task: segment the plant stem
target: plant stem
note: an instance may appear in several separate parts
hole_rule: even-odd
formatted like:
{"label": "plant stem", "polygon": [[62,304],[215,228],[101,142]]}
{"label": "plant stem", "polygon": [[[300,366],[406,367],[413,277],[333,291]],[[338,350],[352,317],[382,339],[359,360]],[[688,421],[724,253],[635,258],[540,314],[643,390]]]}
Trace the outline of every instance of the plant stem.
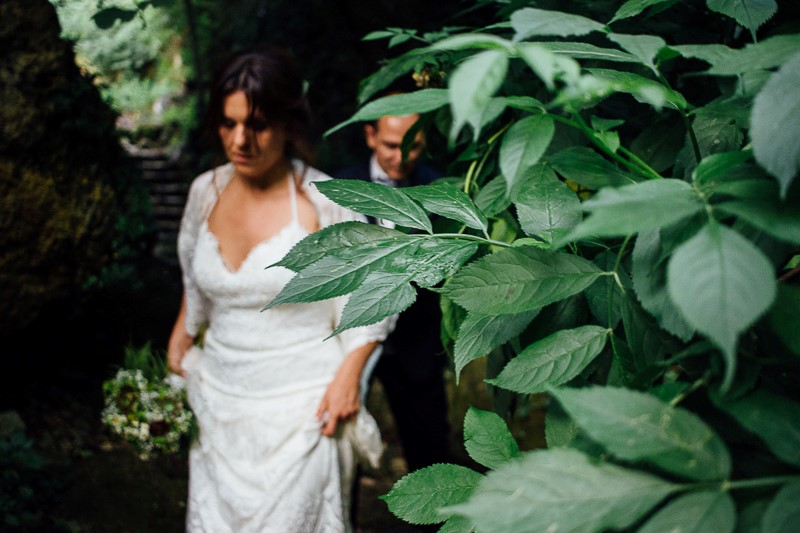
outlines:
{"label": "plant stem", "polygon": [[504,247],[508,248],[512,247],[512,244],[507,242],[494,240],[489,238],[469,234],[453,233],[438,233],[440,234],[423,235],[427,238],[433,237],[440,238],[453,238],[470,240],[492,245]]}
{"label": "plant stem", "polygon": [[709,379],[709,373],[706,373],[704,376],[697,380],[689,387],[674,398],[669,403],[670,407],[675,407],[689,395],[699,388],[707,383]]}
{"label": "plant stem", "polygon": [[[589,127],[578,113],[574,113],[575,121],[568,121],[562,120],[563,123],[571,125],[580,129],[593,145],[609,157],[636,174],[641,176],[647,179],[662,178],[660,175],[636,157],[637,162],[630,161],[611,150],[601,141],[594,135],[594,131]],[[554,117],[558,117],[558,115],[548,115]],[[625,152],[631,153],[626,150]]]}
{"label": "plant stem", "polygon": [[800,481],[800,476],[775,476],[769,477],[748,480],[734,481],[725,481],[722,486],[723,490],[731,490],[762,487],[767,486],[783,484],[795,481]]}

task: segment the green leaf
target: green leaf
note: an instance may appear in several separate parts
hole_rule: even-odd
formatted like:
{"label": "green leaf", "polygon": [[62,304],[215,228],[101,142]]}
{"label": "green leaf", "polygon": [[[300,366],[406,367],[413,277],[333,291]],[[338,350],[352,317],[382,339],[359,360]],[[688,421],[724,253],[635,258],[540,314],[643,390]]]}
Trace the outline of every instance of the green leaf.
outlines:
{"label": "green leaf", "polygon": [[726,213],[735,216],[779,240],[800,246],[800,207],[781,204],[776,205],[770,202],[759,202],[738,200],[716,204],[714,208]]}
{"label": "green leaf", "polygon": [[687,107],[686,99],[678,92],[665,86],[658,82],[633,73],[607,69],[590,68],[586,70],[598,79],[611,83],[614,90],[632,95],[637,101],[649,104],[658,111],[666,103],[673,108],[681,110]]}
{"label": "green leaf", "polygon": [[335,256],[327,255],[297,273],[272,301],[265,306],[264,311],[284,303],[300,303],[318,301],[347,294],[357,289],[372,271],[387,271],[392,259],[397,258],[402,261],[420,245],[418,239],[405,236],[403,237],[387,239],[352,248]]}
{"label": "green leaf", "polygon": [[385,116],[403,116],[417,113],[421,114],[435,110],[448,104],[448,94],[446,89],[423,89],[408,93],[391,95],[383,97],[368,103],[362,107],[350,118],[338,124],[324,133],[325,137],[352,123],[375,120]]}
{"label": "green leaf", "polygon": [[566,445],[571,441],[579,434],[580,428],[566,413],[558,403],[553,403],[548,406],[545,418],[545,436],[547,447],[551,449]]}
{"label": "green leaf", "polygon": [[602,274],[591,262],[573,255],[562,253],[554,253],[528,247],[506,249],[480,259],[464,267],[449,280],[440,292],[469,311],[474,311],[485,314],[514,314],[539,308],[582,291]]}
{"label": "green leaf", "polygon": [[557,531],[591,533],[615,529],[626,529],[678,487],[654,476],[608,463],[599,463],[576,450],[558,448],[529,453],[488,474],[465,504],[450,507],[445,510],[469,518],[478,531],[536,532]]}
{"label": "green leaf", "polygon": [[469,312],[459,329],[454,348],[454,359],[457,384],[461,372],[468,363],[487,354],[493,349],[518,336],[539,313],[539,308],[521,313],[508,315],[493,314],[488,316],[479,312]]}
{"label": "green leaf", "polygon": [[729,173],[733,169],[741,165],[750,159],[752,155],[750,151],[737,151],[716,153],[703,158],[693,172],[692,177],[693,181],[699,186],[704,186],[715,181]]}
{"label": "green leaf", "polygon": [[716,533],[733,533],[736,522],[736,510],[732,497],[726,492],[704,491],[689,493],[679,497],[669,503],[652,517],[639,529],[637,533],[654,533],[673,532],[700,533],[712,531]]}
{"label": "green leaf", "polygon": [[512,203],[508,192],[508,188],[502,175],[498,175],[484,186],[477,194],[475,200],[477,207],[488,216],[494,216],[503,211]]}
{"label": "green leaf", "polygon": [[697,45],[678,45],[669,47],[685,57],[701,59],[711,64],[711,68],[704,73],[711,75],[734,76],[748,72],[775,68],[787,62],[797,51],[800,46],[800,34],[787,34],[770,37],[757,43],[750,44],[740,49],[735,49],[719,44]]}
{"label": "green leaf", "polygon": [[653,35],[635,35],[611,33],[606,37],[619,45],[638,59],[643,64],[653,71],[657,76],[659,72],[655,64],[655,60],[660,50],[666,46],[666,42],[661,38]]}
{"label": "green leaf", "polygon": [[518,444],[508,429],[503,419],[495,413],[469,407],[464,420],[464,445],[470,457],[478,463],[491,469],[495,469],[506,463],[511,459],[519,456],[520,452]]}
{"label": "green leaf", "polygon": [[649,7],[663,3],[673,1],[675,0],[627,0],[617,11],[609,23],[610,24],[616,21],[635,16],[639,14]]}
{"label": "green leaf", "polygon": [[575,227],[582,219],[580,202],[576,194],[560,181],[550,166],[540,163],[529,169],[526,177],[522,181],[524,185],[514,199],[517,217],[524,232],[528,235],[541,237],[551,243],[559,235]]}
{"label": "green leaf", "polygon": [[583,203],[583,208],[591,213],[568,236],[568,240],[577,240],[590,236],[609,237],[624,236],[659,228],[689,217],[703,209],[703,204],[691,186],[685,182],[673,179],[660,179],[647,181],[618,188],[605,188],[598,192],[595,196]]}
{"label": "green leaf", "polygon": [[670,297],[680,310],[689,324],[705,335],[721,349],[726,362],[726,370],[723,388],[729,386],[735,373],[736,359],[736,346],[738,335],[748,327],[767,310],[774,300],[776,289],[773,267],[761,251],[735,231],[711,222],[676,250],[668,265],[667,282]]}
{"label": "green leaf", "polygon": [[475,254],[479,246],[476,242],[463,240],[443,238],[423,238],[418,248],[409,248],[405,254],[394,255],[387,266],[394,272],[413,274],[413,281],[421,287],[433,287],[452,275]]}
{"label": "green leaf", "polygon": [[[618,284],[613,276],[603,276],[586,289],[585,294],[590,309],[599,324],[614,328],[621,318],[621,307],[623,299],[628,298]],[[629,278],[622,265],[617,264],[617,255],[609,251],[604,251],[597,255],[593,261],[602,270],[610,272],[617,268],[618,277],[626,286],[630,285]]]}
{"label": "green leaf", "polygon": [[503,51],[507,53],[514,53],[514,44],[507,40],[492,34],[482,33],[469,33],[454,35],[438,41],[429,47],[429,51],[446,50],[460,50],[477,48]]}
{"label": "green leaf", "polygon": [[447,520],[438,530],[438,533],[474,533],[475,531],[470,522],[467,518],[458,516],[450,516]]}
{"label": "green leaf", "polygon": [[488,50],[475,55],[466,60],[457,67],[450,77],[448,94],[453,116],[453,123],[450,134],[451,140],[455,139],[463,126],[473,116],[480,115],[502,83],[505,78],[508,66],[508,58],[505,52],[493,50]]}
{"label": "green leaf", "polygon": [[631,175],[622,171],[591,149],[586,147],[571,147],[560,151],[553,155],[548,157],[548,161],[556,171],[567,179],[592,190],[598,190],[607,186],[616,187],[633,183],[637,180]]}
{"label": "green leaf", "polygon": [[[751,119],[752,126],[750,132],[752,138],[755,159],[771,174],[776,177],[781,187],[781,195],[785,196],[791,183],[800,169],[800,95],[796,88],[800,85],[800,54],[796,54],[774,74],[770,78],[764,87],[755,97]],[[800,49],[800,41],[795,46]]]}
{"label": "green leaf", "polygon": [[591,438],[607,448],[610,452],[621,459],[629,461],[645,461],[673,474],[701,481],[726,479],[730,473],[731,464],[728,452],[722,440],[701,418],[686,410],[668,405],[650,394],[622,388],[592,386],[581,389],[562,388],[551,391],[568,413]]}
{"label": "green leaf", "polygon": [[762,532],[779,533],[794,533],[800,530],[800,482],[792,482],[781,488],[769,504],[764,514],[762,525]]}
{"label": "green leaf", "polygon": [[427,210],[438,215],[458,221],[471,228],[486,231],[488,222],[486,218],[478,209],[467,194],[453,185],[445,182],[438,182],[430,185],[403,188],[403,192],[419,203]]}
{"label": "green leaf", "polygon": [[591,44],[579,42],[543,42],[536,45],[547,49],[556,54],[568,56],[575,59],[602,60],[615,62],[638,63],[639,59],[631,54],[615,49],[599,47]]}
{"label": "green leaf", "polygon": [[342,222],[321,229],[307,236],[297,243],[284,258],[270,266],[283,266],[297,273],[326,255],[337,255],[342,251],[349,251],[352,247],[382,239],[403,238],[404,234],[398,231],[380,226],[361,222]]}
{"label": "green leaf", "polygon": [[785,462],[795,466],[800,466],[800,404],[784,396],[772,393],[765,390],[757,390],[742,398],[732,401],[720,400],[720,407],[730,414],[744,427],[760,438],[775,455]]}
{"label": "green leaf", "polygon": [[509,194],[518,188],[517,182],[528,169],[537,163],[549,145],[553,137],[555,129],[552,118],[543,115],[532,115],[524,118],[516,122],[504,135],[500,146],[499,159],[500,166]]}
{"label": "green leaf", "polygon": [[632,264],[633,286],[639,301],[644,309],[653,315],[665,330],[675,335],[684,341],[688,341],[694,335],[694,329],[689,326],[678,309],[669,297],[666,280],[666,264],[661,261],[662,254],[661,239],[659,230],[649,230],[639,234],[635,243],[632,258]]}
{"label": "green leaf", "polygon": [[[410,74],[421,61],[423,61],[423,57],[427,52],[427,48],[417,48],[409,51],[391,60],[376,72],[363,80],[359,85],[358,100],[358,104],[362,105],[370,98],[378,92],[392,84],[397,78],[403,75]],[[331,132],[343,126],[340,125],[329,131],[326,135]]]}
{"label": "green leaf", "polygon": [[486,106],[477,114],[467,118],[466,122],[473,128],[473,141],[477,142],[483,127],[492,122],[504,112],[508,104],[508,99],[501,97],[492,97],[488,102]]}
{"label": "green leaf", "polygon": [[343,309],[340,323],[330,336],[334,336],[347,329],[376,323],[385,318],[405,310],[416,300],[416,291],[410,284],[412,276],[404,273],[371,272],[365,279],[363,284],[354,291]]}
{"label": "green leaf", "polygon": [[795,355],[800,357],[800,328],[797,327],[797,317],[800,316],[800,287],[793,286],[782,282],[778,287],[777,297],[775,302],[769,313],[769,321],[772,328],[778,336],[784,343]]}
{"label": "green leaf", "polygon": [[627,298],[623,300],[622,317],[626,343],[632,352],[635,374],[639,374],[648,368],[664,360],[665,354],[670,347],[666,338],[652,318],[648,315],[631,299]]}
{"label": "green leaf", "polygon": [[374,183],[347,179],[333,179],[322,181],[313,182],[320,192],[333,201],[342,206],[363,214],[392,221],[399,225],[431,232],[432,228],[429,218],[423,210],[401,190]]}
{"label": "green leaf", "polygon": [[554,36],[565,37],[575,35],[584,35],[596,31],[605,31],[605,26],[591,19],[581,16],[562,12],[530,8],[525,8],[515,11],[511,16],[511,24],[515,32],[514,41],[522,41],[533,36]]}
{"label": "green leaf", "polygon": [[485,381],[495,386],[520,393],[531,394],[543,392],[549,388],[568,382],[582,372],[595,357],[603,350],[610,330],[598,326],[588,325],[570,330],[559,331],[527,347],[518,356],[511,360],[497,377]]}
{"label": "green leaf", "polygon": [[443,522],[454,513],[440,511],[442,507],[457,504],[467,500],[483,476],[467,467],[449,464],[438,464],[412,472],[397,481],[388,494],[381,497],[387,504],[390,511],[399,518],[412,524],[433,524]]}
{"label": "green leaf", "polygon": [[707,5],[710,10],[717,12],[730,17],[736,20],[738,24],[754,32],[767,21],[774,16],[778,8],[775,0],[707,0]]}
{"label": "green leaf", "polygon": [[518,52],[525,61],[537,75],[545,84],[548,89],[553,90],[555,86],[555,81],[562,79],[569,84],[575,83],[580,76],[580,67],[578,63],[570,58],[561,56],[556,54],[547,48],[536,44],[519,44],[517,47]]}
{"label": "green leaf", "polygon": [[663,172],[674,165],[677,155],[684,144],[686,130],[684,125],[678,117],[670,116],[661,120],[657,120],[643,129],[630,145],[630,150],[657,172]]}

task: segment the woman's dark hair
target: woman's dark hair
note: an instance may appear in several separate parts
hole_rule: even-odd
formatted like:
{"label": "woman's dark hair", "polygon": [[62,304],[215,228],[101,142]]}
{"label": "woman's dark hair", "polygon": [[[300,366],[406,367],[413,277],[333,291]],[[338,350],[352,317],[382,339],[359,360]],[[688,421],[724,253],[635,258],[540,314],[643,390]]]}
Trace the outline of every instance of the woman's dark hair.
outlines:
{"label": "woman's dark hair", "polygon": [[286,156],[298,158],[309,164],[315,159],[311,139],[312,119],[304,88],[304,81],[299,66],[288,51],[275,47],[267,47],[236,54],[220,70],[211,89],[206,122],[208,135],[218,143],[218,129],[223,120],[225,98],[236,91],[244,91],[250,108],[250,118],[258,117],[272,124],[282,125],[287,132]]}

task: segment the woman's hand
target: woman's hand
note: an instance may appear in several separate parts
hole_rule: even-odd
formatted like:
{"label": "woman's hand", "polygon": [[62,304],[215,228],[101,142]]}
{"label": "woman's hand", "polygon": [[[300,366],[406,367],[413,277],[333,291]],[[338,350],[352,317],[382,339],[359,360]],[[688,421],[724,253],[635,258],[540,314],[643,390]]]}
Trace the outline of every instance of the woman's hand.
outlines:
{"label": "woman's hand", "polygon": [[185,372],[182,366],[182,361],[188,351],[192,346],[194,342],[193,338],[185,332],[179,331],[174,331],[169,340],[167,354],[167,364],[169,371],[185,377]]}
{"label": "woman's hand", "polygon": [[334,435],[340,422],[344,422],[354,417],[360,409],[360,380],[362,371],[369,356],[378,344],[368,343],[353,351],[345,358],[331,383],[324,394],[317,411],[317,419],[322,422],[321,434],[330,437]]}
{"label": "woman's hand", "polygon": [[317,417],[322,424],[321,434],[329,437],[335,434],[339,423],[347,421],[357,413],[360,407],[359,388],[359,380],[360,374],[356,374],[344,368],[344,363],[337,373],[334,379],[328,387],[320,403],[317,413]]}
{"label": "woman's hand", "polygon": [[167,351],[167,364],[169,371],[185,377],[185,373],[181,364],[184,357],[194,343],[194,338],[186,332],[184,324],[186,312],[185,305],[185,297],[182,297],[182,301],[178,316],[174,325],[168,342]]}

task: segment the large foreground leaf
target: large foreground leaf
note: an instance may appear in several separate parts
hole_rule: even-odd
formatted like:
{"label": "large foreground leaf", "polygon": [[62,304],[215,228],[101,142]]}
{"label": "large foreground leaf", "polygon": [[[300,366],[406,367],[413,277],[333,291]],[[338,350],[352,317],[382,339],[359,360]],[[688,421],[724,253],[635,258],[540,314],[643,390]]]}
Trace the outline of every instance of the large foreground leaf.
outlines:
{"label": "large foreground leaf", "polygon": [[539,313],[539,308],[517,314],[503,315],[498,314],[488,315],[477,312],[469,312],[459,328],[454,348],[454,359],[457,384],[461,371],[469,362],[486,355],[494,348],[510,340],[520,334]]}
{"label": "large foreground leaf", "polygon": [[389,220],[399,225],[431,232],[432,228],[429,218],[422,208],[400,190],[375,183],[346,179],[332,179],[324,181],[315,182],[315,186],[328,198],[340,205],[362,214]]}
{"label": "large foreground leaf", "polygon": [[[752,113],[750,134],[753,140],[753,149],[756,160],[778,179],[781,186],[781,192],[783,196],[800,169],[800,93],[797,89],[800,84],[800,54],[796,54],[772,76],[755,98]],[[800,48],[799,41],[795,48]]]}
{"label": "large foreground leaf", "polygon": [[512,461],[486,476],[476,489],[474,494],[465,504],[449,507],[444,511],[468,517],[480,532],[506,531],[518,533],[539,533],[545,531],[562,531],[590,533],[614,529],[623,529],[631,525],[678,487],[654,476],[606,463],[598,463],[576,450],[561,448],[532,452]]}
{"label": "large foreground leaf", "polygon": [[296,244],[285,257],[271,266],[283,266],[295,272],[299,271],[328,255],[338,255],[343,252],[348,252],[351,248],[362,244],[390,238],[408,239],[404,234],[398,231],[377,225],[360,222],[342,222],[321,229],[309,235]]}
{"label": "large foreground leaf", "polygon": [[386,502],[389,509],[394,515],[412,524],[432,524],[445,521],[452,513],[439,511],[442,507],[463,502],[467,500],[483,476],[467,467],[448,464],[437,464],[411,473],[403,477],[394,485],[389,493],[380,498]]}
{"label": "large foreground leaf", "polygon": [[492,385],[517,392],[530,394],[543,392],[549,388],[568,382],[579,374],[602,350],[606,343],[609,330],[598,326],[588,325],[574,329],[559,331],[527,347],[516,357],[510,361],[497,377],[485,380]]}
{"label": "large foreground leaf", "polygon": [[453,185],[445,182],[440,182],[435,184],[413,187],[407,187],[402,190],[429,211],[438,215],[458,221],[471,228],[485,231],[488,223],[486,217],[474,204],[468,195]]}
{"label": "large foreground leaf", "polygon": [[385,318],[405,310],[413,303],[416,297],[416,291],[410,284],[413,275],[402,273],[373,272],[364,279],[364,284],[354,291],[343,309],[340,323],[331,336],[335,335],[347,329],[376,323]]}
{"label": "large foreground leaf", "polygon": [[379,240],[372,244],[353,248],[338,255],[327,255],[299,272],[264,309],[268,309],[284,303],[300,303],[318,301],[347,294],[359,287],[372,271],[386,271],[393,257],[403,258],[405,254],[410,256],[419,245],[418,240],[406,238]]}
{"label": "large foreground leaf", "polygon": [[539,308],[582,291],[603,273],[591,262],[571,254],[548,252],[529,247],[506,249],[478,260],[461,269],[440,291],[444,295],[468,310],[486,314],[515,314]]}
{"label": "large foreground leaf", "polygon": [[689,324],[705,335],[721,349],[726,361],[724,388],[729,385],[735,372],[736,358],[736,347],[738,336],[769,308],[775,298],[776,290],[773,267],[761,251],[746,239],[733,230],[711,222],[676,250],[668,265],[667,274],[667,284],[670,297]]}
{"label": "large foreground leaf", "polygon": [[703,533],[712,531],[716,533],[731,533],[736,523],[736,510],[732,497],[726,492],[703,491],[686,494],[676,499],[660,510],[644,524],[638,533],[662,533],[666,532],[697,533]]}
{"label": "large foreground leaf", "polygon": [[524,181],[525,186],[514,198],[517,214],[521,227],[526,234],[540,236],[551,243],[557,235],[573,228],[579,223],[582,217],[580,203],[577,196],[560,180],[549,166],[541,163],[531,168]]}
{"label": "large foreground leaf", "polygon": [[647,181],[618,188],[605,188],[592,198],[583,203],[583,208],[591,213],[566,237],[570,240],[577,240],[591,236],[605,237],[624,236],[655,229],[677,222],[702,210],[703,203],[689,184],[680,180],[664,179]]}
{"label": "large foreground leaf", "polygon": [[730,457],[724,444],[714,431],[693,413],[667,404],[652,395],[627,389],[608,387],[590,387],[582,389],[558,388],[552,392],[568,413],[591,438],[604,446],[619,458],[632,461],[643,460],[674,474],[697,480],[725,480],[730,472]]}

